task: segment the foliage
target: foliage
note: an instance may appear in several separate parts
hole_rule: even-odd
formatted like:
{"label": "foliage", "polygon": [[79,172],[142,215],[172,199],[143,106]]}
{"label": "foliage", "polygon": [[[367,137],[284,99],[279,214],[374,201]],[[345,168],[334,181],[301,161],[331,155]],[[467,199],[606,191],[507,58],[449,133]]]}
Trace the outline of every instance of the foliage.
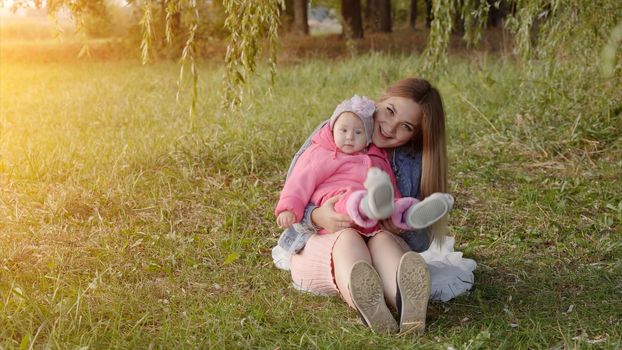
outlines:
{"label": "foliage", "polygon": [[[177,102],[179,100],[179,96],[181,89],[181,84],[184,79],[184,68],[189,65],[190,69],[192,82],[192,89],[190,115],[194,116],[198,99],[198,73],[196,69],[196,35],[199,24],[199,12],[196,4],[196,0],[189,0],[188,6],[185,6],[186,10],[183,16],[190,25],[189,34],[182,52],[180,74],[178,80]],[[167,9],[166,36],[168,42],[172,42],[172,32],[171,27],[172,15],[168,15],[174,12],[175,8],[171,10]]]}
{"label": "foliage", "polygon": [[465,28],[464,39],[468,45],[473,45],[478,43],[481,38],[482,31],[484,30],[488,17],[488,13],[491,6],[488,1],[470,0],[464,0],[460,9],[459,8],[460,18],[464,23],[464,30]]}
{"label": "foliage", "polygon": [[519,7],[517,15],[510,21],[509,26],[517,35],[517,46],[519,56],[526,60],[531,58],[542,59],[553,61],[571,56],[587,62],[594,58],[594,47],[603,47],[613,27],[622,20],[622,9],[617,2],[604,0],[594,1],[558,1],[526,1],[524,5]]}
{"label": "foliage", "polygon": [[601,54],[602,64],[602,68],[604,76],[610,78],[614,76],[616,71],[622,64],[622,59],[620,59],[621,54],[618,49],[622,44],[622,22],[617,25],[611,33],[611,35],[607,43],[603,49]]}
{"label": "foliage", "polygon": [[[594,47],[600,48],[604,46],[614,26],[622,20],[622,8],[617,1],[607,0],[592,1],[582,0],[565,1],[557,0],[519,0],[514,3],[514,13],[509,16],[506,23],[508,29],[514,34],[517,55],[525,64],[534,60],[546,60],[552,69],[558,60],[578,56],[586,65],[598,57]],[[491,5],[484,1],[433,0],[433,18],[424,67],[429,72],[433,72],[446,63],[448,46],[453,25],[458,17],[463,21],[465,28],[464,39],[470,44],[476,44],[480,37]],[[495,1],[492,6],[499,7],[501,1]]]}
{"label": "foliage", "polygon": [[[173,48],[175,58],[179,57],[188,38],[192,34],[198,48],[209,43],[213,39],[222,39],[228,34],[224,28],[224,10],[221,1],[212,1],[208,2],[183,0],[132,0],[128,3],[138,11],[140,17],[144,18],[147,11],[151,12],[152,20],[150,24],[153,37],[153,42],[151,48],[154,54],[164,55],[169,48]],[[145,23],[142,21],[129,32],[129,36],[137,36],[140,40],[144,39]],[[194,28],[195,24],[199,24]]]}
{"label": "foliage", "polygon": [[[410,14],[411,0],[395,0],[391,2],[393,15],[393,21],[397,24],[408,23]],[[418,6],[422,2],[417,2]]]}
{"label": "foliage", "polygon": [[439,64],[444,65],[447,61],[447,49],[454,23],[453,19],[455,14],[454,3],[455,0],[434,0],[432,3],[432,12],[434,19],[432,22],[428,41],[428,45],[424,54],[424,69],[434,72]]}
{"label": "foliage", "polygon": [[141,55],[142,61],[144,65],[149,61],[150,53],[150,49],[153,44],[153,24],[153,8],[152,4],[150,0],[146,0],[144,6],[143,16],[140,22],[142,30]]}
{"label": "foliage", "polygon": [[[184,80],[186,67],[189,67],[191,76],[192,88],[190,114],[194,115],[198,98],[197,86],[198,82],[198,74],[196,70],[197,44],[196,36],[199,25],[199,7],[196,0],[181,0],[175,1],[169,0],[160,4],[163,12],[161,15],[165,17],[164,30],[164,36],[167,44],[172,44],[174,36],[174,27],[178,26],[182,23],[188,27],[188,36],[182,50],[180,62],[181,66],[179,76],[177,83],[178,88],[177,95],[178,101]],[[144,6],[143,17],[141,20],[141,28],[143,28],[141,48],[142,50],[142,61],[145,65],[149,60],[150,54],[150,50],[153,46],[153,11],[154,5],[151,0],[145,0],[143,6]],[[181,23],[175,23],[178,18]]]}
{"label": "foliage", "polygon": [[[222,107],[228,110],[234,110],[240,105],[245,91],[247,91],[246,83],[255,72],[257,56],[261,50],[262,40],[267,37],[268,42],[270,74],[272,81],[276,73],[276,55],[278,32],[279,9],[284,6],[282,0],[248,1],[238,1],[223,1],[225,14],[224,27],[230,34],[230,42],[226,50],[223,86],[223,96]],[[188,26],[188,34],[182,52],[181,61],[182,65],[178,82],[178,100],[184,78],[184,70],[187,65],[190,69],[192,84],[192,101],[190,113],[194,115],[198,98],[197,89],[198,77],[195,62],[197,55],[197,34],[201,19],[199,12],[199,7],[196,0],[168,0],[166,4],[166,18],[165,27],[166,39],[169,44],[173,41],[172,28],[173,19],[176,14],[182,13],[183,22]],[[143,53],[143,63],[147,62],[149,51],[153,44],[152,25],[152,4],[150,0],[145,0],[145,9],[141,25],[143,29],[142,47]]]}
{"label": "foliage", "polygon": [[[614,27],[622,21],[622,8],[616,0],[569,0],[518,0],[512,3],[513,10],[506,22],[507,28],[514,34],[516,54],[525,64],[534,60],[545,60],[549,62],[548,74],[556,68],[555,62],[570,57],[578,57],[587,64],[595,59],[611,35]],[[228,109],[239,106],[256,69],[257,60],[264,40],[268,43],[270,74],[273,81],[276,68],[277,30],[279,15],[283,2],[279,0],[245,1],[224,1],[224,28],[229,34],[230,41],[225,59],[225,73],[222,106]],[[204,20],[212,11],[206,10],[205,5],[194,0],[132,0],[131,4],[142,4],[142,57],[145,62],[154,48],[156,36],[161,35],[169,45],[175,42],[182,43],[182,62],[190,67],[190,72],[195,72],[192,66],[205,25],[212,22]],[[437,74],[447,63],[447,51],[454,25],[459,19],[464,25],[464,39],[470,46],[478,43],[491,6],[499,7],[504,0],[490,1],[464,0],[433,0],[433,18],[422,68],[429,74]],[[89,1],[83,0],[57,0],[48,4],[52,12],[67,7],[82,27],[89,16],[106,16],[106,0]],[[184,36],[174,35],[176,26],[184,29]],[[180,13],[184,13],[182,21],[175,26],[175,19]],[[159,10],[163,21],[156,20],[154,13]],[[319,1],[318,4],[338,4],[334,1]],[[156,23],[161,23],[162,30],[156,30]],[[349,46],[354,47],[350,39]]]}
{"label": "foliage", "polygon": [[233,110],[240,105],[246,89],[245,85],[254,73],[256,68],[256,61],[261,45],[261,40],[267,37],[269,48],[269,71],[272,82],[276,72],[276,53],[277,47],[279,10],[283,5],[282,0],[264,0],[260,1],[248,0],[225,0],[224,3],[227,15],[224,26],[230,31],[230,40],[225,58],[225,75],[223,93],[224,98],[222,105],[225,109]]}

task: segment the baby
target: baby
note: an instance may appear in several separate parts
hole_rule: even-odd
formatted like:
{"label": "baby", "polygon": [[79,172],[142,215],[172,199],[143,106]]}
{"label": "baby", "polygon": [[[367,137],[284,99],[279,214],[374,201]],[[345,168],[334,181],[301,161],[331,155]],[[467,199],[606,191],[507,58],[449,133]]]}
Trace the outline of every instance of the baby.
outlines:
{"label": "baby", "polygon": [[[286,229],[301,220],[306,206],[310,203],[320,206],[327,200],[339,194],[344,194],[335,204],[335,211],[349,216],[363,235],[373,235],[378,229],[378,221],[390,217],[395,226],[404,229],[419,229],[429,226],[444,216],[450,209],[453,201],[448,194],[432,194],[423,201],[407,197],[402,198],[394,188],[396,182],[386,152],[371,143],[375,106],[372,100],[355,95],[339,104],[327,124],[313,136],[311,145],[299,158],[286,182],[275,211],[278,225]],[[324,229],[318,233],[327,233]]]}

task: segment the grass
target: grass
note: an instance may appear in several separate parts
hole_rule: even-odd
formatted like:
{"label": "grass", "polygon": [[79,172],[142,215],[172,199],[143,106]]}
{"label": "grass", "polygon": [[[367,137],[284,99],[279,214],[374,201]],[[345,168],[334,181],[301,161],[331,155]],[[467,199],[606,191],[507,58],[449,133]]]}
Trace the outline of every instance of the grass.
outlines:
{"label": "grass", "polygon": [[302,294],[290,288],[289,275],[272,267],[269,251],[279,237],[272,212],[291,156],[316,124],[327,117],[339,101],[355,92],[376,98],[388,83],[413,72],[413,59],[372,54],[339,62],[317,59],[281,69],[271,96],[263,93],[267,83],[262,80],[243,116],[222,114],[217,108],[221,71],[211,64],[201,67],[199,113],[193,118],[187,114],[187,101],[175,102],[177,67],[173,62],[142,66],[127,61],[39,64],[3,63],[0,67],[0,348],[195,348],[566,348],[619,348],[621,343],[622,257],[622,137],[620,80],[579,73],[579,68],[562,64],[551,78],[545,78],[539,66],[530,74],[511,63],[484,56],[452,59],[449,72],[436,80],[445,100],[448,116],[451,188],[458,201],[451,217],[451,233],[457,237],[457,248],[478,262],[475,292],[450,302],[430,304],[427,332],[422,337],[374,335],[360,324],[355,313],[338,300]]}

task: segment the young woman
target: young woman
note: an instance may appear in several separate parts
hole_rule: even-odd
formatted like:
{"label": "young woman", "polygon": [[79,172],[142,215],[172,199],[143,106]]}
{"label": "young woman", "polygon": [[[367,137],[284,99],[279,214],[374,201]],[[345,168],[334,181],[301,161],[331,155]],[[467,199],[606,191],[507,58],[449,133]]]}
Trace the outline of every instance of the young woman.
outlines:
{"label": "young woman", "polygon": [[[332,206],[340,199],[336,196],[319,207],[310,206],[305,210],[306,222],[316,229],[321,229],[333,233],[302,235],[306,240],[303,249],[290,257],[290,267],[294,285],[303,290],[321,294],[338,294],[352,307],[356,309],[372,330],[379,332],[394,332],[423,331],[430,289],[430,279],[425,262],[415,251],[427,250],[433,238],[441,241],[446,232],[446,220],[440,220],[426,230],[405,232],[386,220],[381,225],[383,229],[371,237],[364,237],[354,230],[349,216],[337,213]],[[445,115],[440,94],[427,80],[408,78],[396,82],[388,87],[384,94],[376,103],[372,141],[378,147],[387,150],[401,195],[422,199],[434,193],[447,191],[447,167],[445,133]],[[283,234],[279,243],[296,251],[302,246],[300,236],[293,238],[291,229]],[[399,326],[388,308],[397,309],[399,314]]]}

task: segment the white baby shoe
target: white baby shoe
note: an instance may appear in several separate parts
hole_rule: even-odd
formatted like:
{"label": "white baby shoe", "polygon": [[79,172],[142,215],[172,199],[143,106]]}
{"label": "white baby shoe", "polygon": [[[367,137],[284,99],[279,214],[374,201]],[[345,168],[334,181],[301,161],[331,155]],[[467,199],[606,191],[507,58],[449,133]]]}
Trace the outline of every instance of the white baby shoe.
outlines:
{"label": "white baby shoe", "polygon": [[454,201],[453,197],[449,194],[445,193],[433,193],[422,201],[410,207],[407,211],[405,216],[405,220],[408,225],[409,226],[414,229],[419,229],[427,227],[433,224],[447,214],[452,208]]}

